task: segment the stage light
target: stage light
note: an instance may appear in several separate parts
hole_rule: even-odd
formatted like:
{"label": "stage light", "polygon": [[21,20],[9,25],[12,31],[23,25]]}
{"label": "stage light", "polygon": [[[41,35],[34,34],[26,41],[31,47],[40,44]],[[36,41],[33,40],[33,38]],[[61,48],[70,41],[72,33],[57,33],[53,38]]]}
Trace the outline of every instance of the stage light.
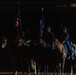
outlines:
{"label": "stage light", "polygon": [[71,2],[70,7],[76,7],[76,3],[72,3]]}

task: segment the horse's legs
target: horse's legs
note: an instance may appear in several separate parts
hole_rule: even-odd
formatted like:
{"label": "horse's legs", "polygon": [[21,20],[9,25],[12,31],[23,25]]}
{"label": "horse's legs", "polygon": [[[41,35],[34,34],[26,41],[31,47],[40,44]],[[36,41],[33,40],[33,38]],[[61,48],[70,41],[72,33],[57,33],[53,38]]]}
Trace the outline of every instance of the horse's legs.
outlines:
{"label": "horse's legs", "polygon": [[17,75],[17,61],[16,57],[11,57],[11,61],[13,68],[13,74]]}
{"label": "horse's legs", "polygon": [[75,50],[75,53],[74,53],[76,57],[76,48]]}
{"label": "horse's legs", "polygon": [[30,63],[28,66],[28,75],[30,72]]}
{"label": "horse's legs", "polygon": [[56,75],[56,68],[54,71],[54,75]]}
{"label": "horse's legs", "polygon": [[57,75],[61,75],[61,63],[60,63],[56,65],[57,71]]}
{"label": "horse's legs", "polygon": [[17,75],[17,71],[16,70],[15,75]]}
{"label": "horse's legs", "polygon": [[58,73],[59,71],[59,64],[56,63],[54,67],[54,75],[60,74]]}
{"label": "horse's legs", "polygon": [[59,63],[59,67],[60,69],[59,74],[61,75],[61,63]]}
{"label": "horse's legs", "polygon": [[37,74],[40,74],[41,66],[42,65],[38,65],[38,69],[37,72],[38,70]]}
{"label": "horse's legs", "polygon": [[65,62],[65,58],[63,58],[62,67],[62,75],[64,75],[64,68]]}
{"label": "horse's legs", "polygon": [[24,75],[24,58],[21,54],[20,58],[21,66],[22,75]]}
{"label": "horse's legs", "polygon": [[[56,65],[57,69],[58,70],[57,75],[61,75],[61,63],[60,63]],[[56,75],[56,71],[55,74]]]}
{"label": "horse's legs", "polygon": [[73,74],[73,65],[71,65],[71,75]]}
{"label": "horse's legs", "polygon": [[36,63],[34,66],[34,74],[36,75],[37,74]]}
{"label": "horse's legs", "polygon": [[48,75],[48,65],[44,65],[44,75]]}
{"label": "horse's legs", "polygon": [[40,68],[38,68],[38,73],[36,74],[40,74]]}
{"label": "horse's legs", "polygon": [[40,62],[38,60],[36,66],[37,64],[37,74],[40,74],[41,66]]}

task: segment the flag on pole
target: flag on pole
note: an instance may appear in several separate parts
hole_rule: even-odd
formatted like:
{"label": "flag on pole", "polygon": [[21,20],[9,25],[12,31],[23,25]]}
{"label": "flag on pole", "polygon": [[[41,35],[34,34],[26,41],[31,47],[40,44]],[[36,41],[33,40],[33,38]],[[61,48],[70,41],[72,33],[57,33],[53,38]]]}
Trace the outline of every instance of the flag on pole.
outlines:
{"label": "flag on pole", "polygon": [[15,26],[17,27],[17,37],[22,37],[26,34],[25,33],[22,29],[21,22],[21,15],[20,11],[19,0],[18,3],[18,11],[17,15],[16,22]]}
{"label": "flag on pole", "polygon": [[43,11],[43,7],[42,10],[42,17],[40,21],[40,39],[42,37],[44,25],[44,18]]}
{"label": "flag on pole", "polygon": [[16,25],[15,23],[16,27],[20,27],[21,25],[21,17],[20,12],[20,8],[18,8],[18,12],[16,20]]}

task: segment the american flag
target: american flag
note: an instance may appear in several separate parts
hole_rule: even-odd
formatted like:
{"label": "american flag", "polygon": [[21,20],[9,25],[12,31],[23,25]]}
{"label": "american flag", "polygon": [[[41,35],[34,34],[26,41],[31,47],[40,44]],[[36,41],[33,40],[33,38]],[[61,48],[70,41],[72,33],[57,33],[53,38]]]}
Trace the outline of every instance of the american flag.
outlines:
{"label": "american flag", "polygon": [[16,27],[20,27],[21,25],[21,20],[20,9],[18,9],[18,12],[16,20],[16,25],[15,23]]}
{"label": "american flag", "polygon": [[21,20],[21,16],[20,12],[19,1],[18,4],[18,12],[16,20],[16,24],[15,25],[17,28],[17,37],[22,37],[26,34],[25,33],[22,29]]}

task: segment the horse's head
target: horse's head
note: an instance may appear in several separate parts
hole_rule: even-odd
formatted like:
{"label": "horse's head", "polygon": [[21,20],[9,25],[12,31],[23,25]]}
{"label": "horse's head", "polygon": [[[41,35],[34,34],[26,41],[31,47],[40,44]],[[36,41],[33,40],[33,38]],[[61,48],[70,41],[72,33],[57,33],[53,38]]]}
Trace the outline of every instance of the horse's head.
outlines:
{"label": "horse's head", "polygon": [[59,39],[54,38],[53,41],[53,43],[56,47],[59,41],[57,40]]}
{"label": "horse's head", "polygon": [[60,50],[60,49],[62,45],[56,37],[54,40],[53,38],[53,47],[54,49],[57,48]]}
{"label": "horse's head", "polygon": [[52,45],[53,49],[55,49],[57,45],[57,41],[59,41],[55,38],[54,37]]}
{"label": "horse's head", "polygon": [[60,43],[58,39],[57,38],[53,40],[53,47],[56,49],[62,54],[66,51],[65,50],[64,46]]}

